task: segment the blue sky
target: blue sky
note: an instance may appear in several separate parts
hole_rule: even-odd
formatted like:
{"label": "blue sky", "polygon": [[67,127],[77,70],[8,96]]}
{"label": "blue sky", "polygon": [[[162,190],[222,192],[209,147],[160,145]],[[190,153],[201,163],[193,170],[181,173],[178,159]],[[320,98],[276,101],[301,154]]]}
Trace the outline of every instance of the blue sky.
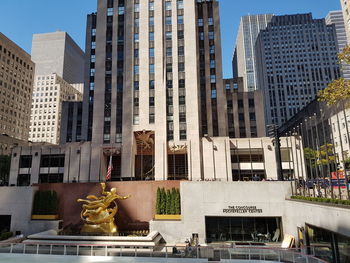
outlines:
{"label": "blue sky", "polygon": [[[30,53],[32,34],[50,32],[58,30],[67,31],[84,50],[85,38],[86,14],[96,11],[96,6],[97,0],[0,0],[0,7],[1,11],[0,22],[0,31]],[[234,47],[237,29],[239,24],[240,16],[250,14],[272,13],[277,15],[312,12],[315,18],[323,18],[330,10],[340,10],[340,0],[219,0],[221,8],[221,25],[223,56],[224,77],[232,77],[232,72],[231,65],[232,51]]]}

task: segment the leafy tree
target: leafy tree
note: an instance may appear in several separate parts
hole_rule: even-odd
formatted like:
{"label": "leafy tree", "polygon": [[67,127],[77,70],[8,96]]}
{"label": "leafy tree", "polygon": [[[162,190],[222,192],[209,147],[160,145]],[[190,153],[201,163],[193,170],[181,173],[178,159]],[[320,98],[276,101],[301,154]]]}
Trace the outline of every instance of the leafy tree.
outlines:
{"label": "leafy tree", "polygon": [[[323,101],[327,103],[328,105],[332,105],[339,101],[350,98],[350,80],[347,80],[343,78],[338,78],[340,79],[335,80],[328,85],[328,87],[318,93],[319,101]],[[350,46],[346,46],[341,53],[338,54],[338,57],[339,63],[348,64],[350,64]]]}
{"label": "leafy tree", "polygon": [[335,156],[333,144],[325,144],[324,146],[323,144],[317,152],[317,157],[318,159],[317,164],[320,165],[326,165],[330,163],[335,163],[336,161],[336,156]]}
{"label": "leafy tree", "polygon": [[304,155],[306,160],[308,161],[307,164],[308,165],[310,166],[310,162],[311,163],[311,167],[315,167],[316,161],[316,151],[311,148],[304,148]]}
{"label": "leafy tree", "polygon": [[304,148],[304,155],[308,165],[314,168],[319,165],[325,165],[336,162],[336,157],[334,153],[334,151],[333,144],[327,144],[320,146],[319,150],[315,150],[311,148]]}
{"label": "leafy tree", "polygon": [[160,214],[162,213],[161,208],[162,197],[161,194],[161,190],[158,186],[156,200],[156,214]]}

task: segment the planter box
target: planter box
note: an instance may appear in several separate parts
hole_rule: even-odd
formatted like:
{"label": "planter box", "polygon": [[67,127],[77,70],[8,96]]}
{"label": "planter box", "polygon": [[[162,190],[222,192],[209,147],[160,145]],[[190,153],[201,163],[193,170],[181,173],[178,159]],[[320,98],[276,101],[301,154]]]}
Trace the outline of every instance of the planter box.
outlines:
{"label": "planter box", "polygon": [[181,220],[181,215],[162,215],[156,214],[154,218],[156,220],[170,220],[177,221]]}
{"label": "planter box", "polygon": [[58,215],[32,215],[31,219],[34,220],[57,220],[59,218]]}

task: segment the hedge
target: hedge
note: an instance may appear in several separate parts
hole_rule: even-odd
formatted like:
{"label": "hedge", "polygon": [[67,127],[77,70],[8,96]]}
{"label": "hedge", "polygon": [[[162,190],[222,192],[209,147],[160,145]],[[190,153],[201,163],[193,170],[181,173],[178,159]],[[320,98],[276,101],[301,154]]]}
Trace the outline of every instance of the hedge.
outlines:
{"label": "hedge", "polygon": [[165,215],[177,215],[181,214],[181,209],[180,202],[181,204],[180,198],[180,194],[179,189],[172,188],[171,191],[169,189],[165,191],[165,188],[159,188],[158,186],[156,197],[156,214]]}
{"label": "hedge", "polygon": [[56,192],[54,191],[37,191],[35,194],[34,198],[33,209],[33,215],[54,215],[58,214],[58,197]]}
{"label": "hedge", "polygon": [[319,202],[335,204],[346,205],[350,205],[350,200],[344,200],[328,198],[317,197],[313,197],[297,196],[291,196],[291,199],[302,200],[308,201]]}
{"label": "hedge", "polygon": [[6,240],[12,237],[13,235],[13,233],[11,232],[3,232],[2,234],[1,232],[0,239],[1,240]]}

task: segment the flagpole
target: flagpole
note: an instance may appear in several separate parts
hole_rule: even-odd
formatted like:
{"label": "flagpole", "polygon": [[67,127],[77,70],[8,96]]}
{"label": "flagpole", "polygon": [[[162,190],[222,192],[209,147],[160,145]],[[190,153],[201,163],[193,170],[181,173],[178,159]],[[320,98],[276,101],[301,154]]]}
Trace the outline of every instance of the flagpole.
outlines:
{"label": "flagpole", "polygon": [[105,182],[110,181],[111,179],[111,175],[113,168],[112,159],[112,155],[110,155],[109,166],[108,164],[107,173],[105,178]]}

